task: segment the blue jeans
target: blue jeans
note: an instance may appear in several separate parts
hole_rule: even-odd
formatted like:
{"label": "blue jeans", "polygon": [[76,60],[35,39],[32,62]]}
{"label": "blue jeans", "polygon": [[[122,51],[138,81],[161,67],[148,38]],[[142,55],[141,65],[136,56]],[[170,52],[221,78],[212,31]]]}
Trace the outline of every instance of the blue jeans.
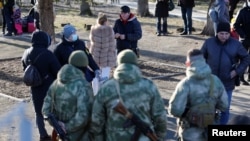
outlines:
{"label": "blue jeans", "polygon": [[223,112],[221,112],[220,123],[222,125],[226,125],[228,123],[229,119],[230,111],[229,113],[231,102],[232,94],[233,90],[227,90],[228,99],[229,105],[227,110]]}
{"label": "blue jeans", "polygon": [[[157,32],[160,33],[167,33],[167,17],[157,17],[157,26],[156,24],[157,28]],[[161,19],[163,23],[161,25]]]}
{"label": "blue jeans", "polygon": [[192,7],[190,8],[181,7],[182,17],[182,18],[184,22],[184,32],[188,32],[187,31],[191,32],[192,30],[192,10],[193,8]]}

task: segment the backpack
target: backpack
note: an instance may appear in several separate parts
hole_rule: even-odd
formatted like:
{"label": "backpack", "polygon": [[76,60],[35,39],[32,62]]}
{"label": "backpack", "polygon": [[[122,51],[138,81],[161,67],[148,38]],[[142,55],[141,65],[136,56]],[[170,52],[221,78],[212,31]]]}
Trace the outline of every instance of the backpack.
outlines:
{"label": "backpack", "polygon": [[[23,82],[28,86],[35,87],[41,85],[43,81],[43,79],[40,74],[38,70],[35,65],[34,65],[36,61],[43,52],[41,53],[36,57],[34,61],[32,61],[29,59],[29,64],[26,68],[23,75]],[[29,58],[29,56],[27,57]]]}
{"label": "backpack", "polygon": [[189,123],[200,128],[207,128],[208,126],[213,124],[215,120],[215,114],[216,110],[215,105],[213,101],[211,101],[213,93],[213,89],[214,81],[211,75],[210,81],[211,79],[210,90],[209,95],[200,103],[191,107],[188,111],[186,116]]}

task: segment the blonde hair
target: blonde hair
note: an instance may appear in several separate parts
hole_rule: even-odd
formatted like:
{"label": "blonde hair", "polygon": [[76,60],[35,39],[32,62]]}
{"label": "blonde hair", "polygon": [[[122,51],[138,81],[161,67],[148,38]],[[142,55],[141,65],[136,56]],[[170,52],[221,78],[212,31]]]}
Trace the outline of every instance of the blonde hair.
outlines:
{"label": "blonde hair", "polygon": [[97,23],[101,25],[105,25],[103,24],[107,21],[107,17],[104,13],[100,12],[99,14],[98,12],[98,16]]}

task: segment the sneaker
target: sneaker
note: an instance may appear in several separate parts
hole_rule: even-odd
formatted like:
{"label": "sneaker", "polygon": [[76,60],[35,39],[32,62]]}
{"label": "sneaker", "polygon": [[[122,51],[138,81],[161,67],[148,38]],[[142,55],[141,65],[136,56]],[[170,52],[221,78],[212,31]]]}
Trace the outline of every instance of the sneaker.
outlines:
{"label": "sneaker", "polygon": [[156,34],[157,36],[161,36],[161,33],[157,32]]}
{"label": "sneaker", "polygon": [[248,82],[244,80],[240,80],[242,84],[243,85],[247,85],[248,87],[249,83]]}
{"label": "sneaker", "polygon": [[12,36],[12,34],[13,33],[9,32],[5,34],[3,35],[5,36]]}
{"label": "sneaker", "polygon": [[187,35],[188,34],[187,31],[183,31],[183,32],[179,34],[181,35]]}
{"label": "sneaker", "polygon": [[248,77],[247,81],[250,82],[250,74],[248,74]]}
{"label": "sneaker", "polygon": [[42,136],[44,137],[40,136],[40,140],[38,141],[51,141],[51,139],[52,141],[51,136],[47,135],[48,136]]}

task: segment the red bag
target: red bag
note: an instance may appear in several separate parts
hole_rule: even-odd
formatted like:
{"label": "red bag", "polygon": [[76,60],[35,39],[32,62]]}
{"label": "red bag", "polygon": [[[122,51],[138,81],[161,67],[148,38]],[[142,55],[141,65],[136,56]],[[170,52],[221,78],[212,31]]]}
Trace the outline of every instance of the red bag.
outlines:
{"label": "red bag", "polygon": [[28,25],[28,32],[31,33],[35,31],[36,29],[33,22],[29,22]]}

